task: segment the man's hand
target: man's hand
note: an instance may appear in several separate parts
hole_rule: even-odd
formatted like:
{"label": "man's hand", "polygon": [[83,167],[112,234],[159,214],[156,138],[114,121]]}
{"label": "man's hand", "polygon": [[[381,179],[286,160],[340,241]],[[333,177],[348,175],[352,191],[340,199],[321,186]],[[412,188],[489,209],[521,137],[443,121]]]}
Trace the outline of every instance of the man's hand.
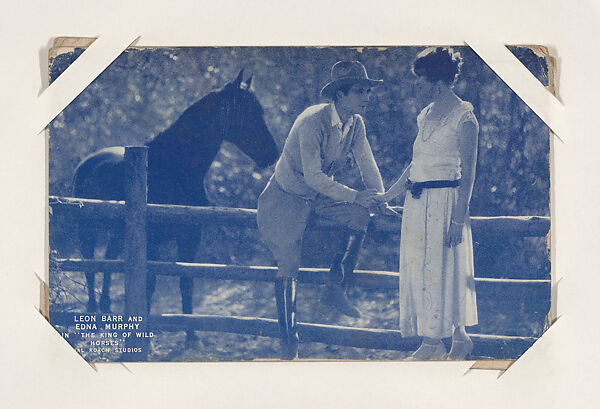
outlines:
{"label": "man's hand", "polygon": [[358,191],[355,199],[354,202],[355,203],[368,209],[375,203],[374,199],[377,193],[377,189],[367,189],[362,191]]}
{"label": "man's hand", "polygon": [[387,197],[386,193],[377,193],[374,198],[375,201],[379,203],[377,204],[385,204],[389,201]]}

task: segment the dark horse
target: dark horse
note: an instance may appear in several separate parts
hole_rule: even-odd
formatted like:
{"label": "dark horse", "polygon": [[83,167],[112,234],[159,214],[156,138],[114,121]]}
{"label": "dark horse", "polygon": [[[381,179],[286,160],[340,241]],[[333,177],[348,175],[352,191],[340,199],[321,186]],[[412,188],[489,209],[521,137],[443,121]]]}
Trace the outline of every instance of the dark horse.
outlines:
{"label": "dark horse", "polygon": [[[267,167],[277,160],[279,152],[263,118],[263,110],[252,90],[252,77],[243,83],[243,70],[236,78],[218,91],[209,93],[189,107],[171,126],[147,143],[148,151],[148,203],[204,206],[208,204],[203,179],[224,140],[235,144],[261,167]],[[110,147],[91,154],[80,163],[75,171],[73,192],[76,197],[109,200],[124,200],[124,147]],[[160,244],[174,237],[176,241],[178,261],[193,262],[202,233],[198,227],[162,225],[148,225],[148,258],[156,260]],[[92,260],[99,230],[109,229],[109,240],[106,250],[106,258],[116,259],[122,251],[124,237],[123,224],[104,226],[81,221],[78,226],[81,251],[84,258]],[[189,277],[180,277],[183,313],[192,314],[193,280]],[[105,273],[100,301],[100,311],[110,312],[110,274]],[[88,291],[88,311],[95,312],[97,308],[94,287],[95,274],[89,271],[86,275]],[[153,275],[149,275],[147,291],[148,312],[156,280]]]}

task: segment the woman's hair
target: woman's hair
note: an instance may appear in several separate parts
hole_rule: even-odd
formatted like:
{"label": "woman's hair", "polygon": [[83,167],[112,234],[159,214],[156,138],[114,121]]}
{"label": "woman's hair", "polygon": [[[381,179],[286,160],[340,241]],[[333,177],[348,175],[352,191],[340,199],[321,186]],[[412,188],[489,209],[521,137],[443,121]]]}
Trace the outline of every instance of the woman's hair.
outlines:
{"label": "woman's hair", "polygon": [[450,86],[458,75],[463,62],[460,53],[448,47],[430,47],[418,54],[413,64],[412,70],[415,75],[422,77],[433,83],[438,81],[442,81]]}

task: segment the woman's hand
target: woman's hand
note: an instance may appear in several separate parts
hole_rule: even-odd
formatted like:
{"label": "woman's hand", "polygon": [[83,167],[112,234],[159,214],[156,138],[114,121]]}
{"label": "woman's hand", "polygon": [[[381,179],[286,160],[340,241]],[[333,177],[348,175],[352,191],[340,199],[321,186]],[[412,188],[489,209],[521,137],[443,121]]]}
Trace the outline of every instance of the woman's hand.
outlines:
{"label": "woman's hand", "polygon": [[451,221],[446,238],[445,243],[446,247],[452,247],[461,243],[463,238],[463,228],[464,224],[458,223]]}
{"label": "woman's hand", "polygon": [[375,201],[382,203],[388,202],[393,199],[406,193],[406,187],[404,186],[394,186],[391,188],[386,192],[384,193],[377,193],[377,194],[374,198]]}
{"label": "woman's hand", "polygon": [[388,206],[387,200],[386,193],[378,193],[373,197],[374,203],[370,210],[376,213],[390,216],[401,217],[401,215]]}
{"label": "woman's hand", "polygon": [[397,217],[401,217],[401,214],[395,211],[395,210],[388,206],[387,202],[376,202],[376,203],[371,210],[372,211],[379,214],[384,215]]}

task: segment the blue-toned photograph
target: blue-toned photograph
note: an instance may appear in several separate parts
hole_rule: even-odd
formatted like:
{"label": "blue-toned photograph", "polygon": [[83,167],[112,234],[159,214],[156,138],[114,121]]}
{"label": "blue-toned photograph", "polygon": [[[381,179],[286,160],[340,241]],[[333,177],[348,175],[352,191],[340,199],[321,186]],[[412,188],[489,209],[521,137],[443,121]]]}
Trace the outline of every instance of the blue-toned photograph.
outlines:
{"label": "blue-toned photograph", "polygon": [[[87,362],[134,361],[371,360],[491,360],[519,358],[551,325],[550,200],[550,129],[468,46],[361,47],[248,47],[128,48],[49,124],[49,320]],[[510,46],[510,50],[547,88],[554,88],[554,61],[543,47]],[[77,43],[52,49],[49,61],[50,83],[59,77],[91,42],[80,38]]]}

